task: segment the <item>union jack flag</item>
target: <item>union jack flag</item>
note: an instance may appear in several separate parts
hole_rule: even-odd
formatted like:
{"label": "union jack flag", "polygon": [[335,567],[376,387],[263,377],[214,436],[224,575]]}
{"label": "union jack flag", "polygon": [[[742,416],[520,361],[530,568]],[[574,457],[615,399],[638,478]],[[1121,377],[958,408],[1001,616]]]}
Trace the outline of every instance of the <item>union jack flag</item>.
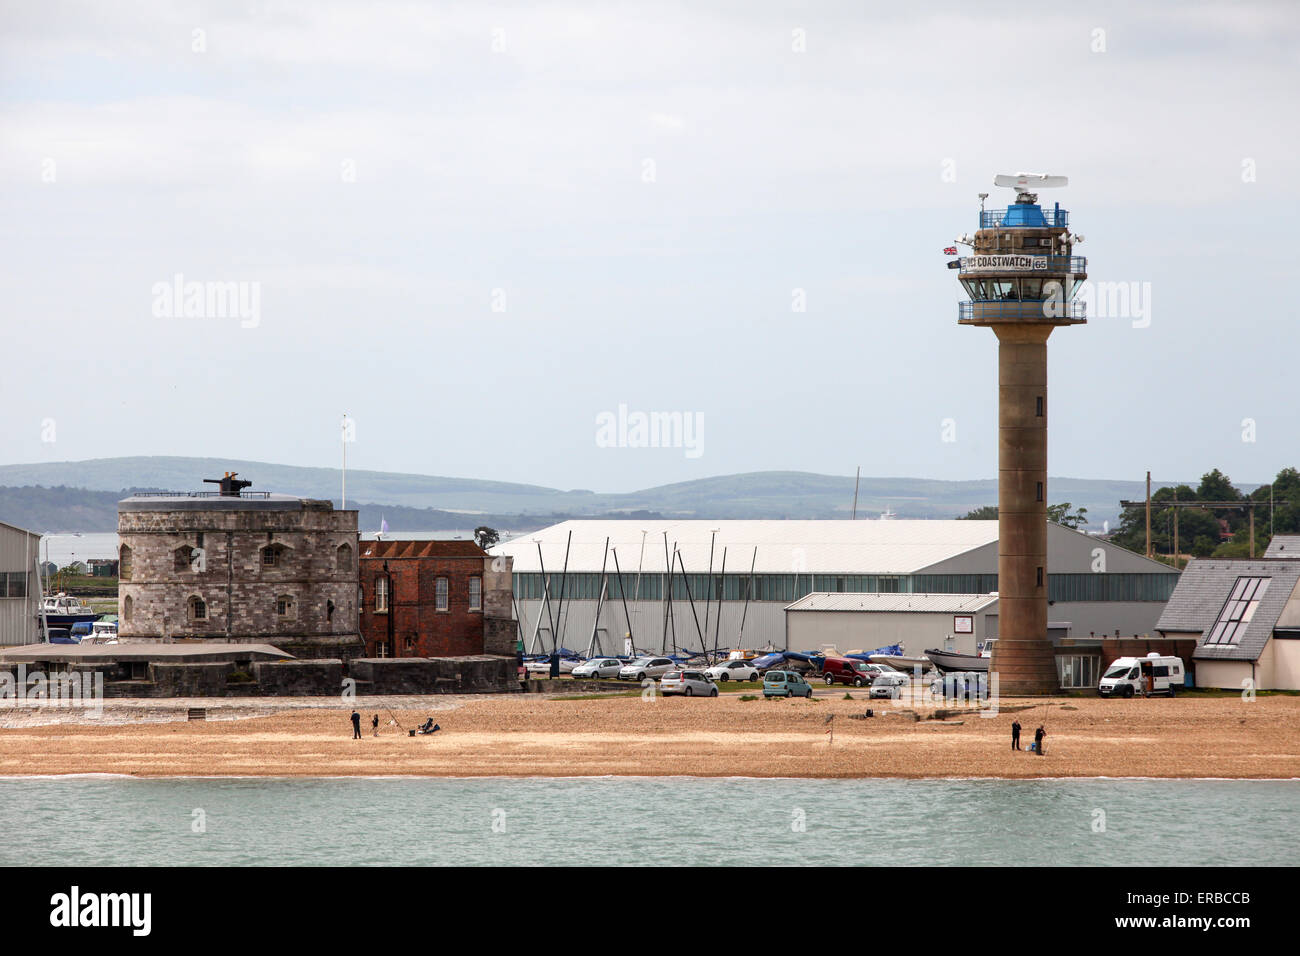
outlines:
{"label": "union jack flag", "polygon": [[952,246],[944,248],[944,254],[949,255],[956,255],[958,251],[957,246]]}

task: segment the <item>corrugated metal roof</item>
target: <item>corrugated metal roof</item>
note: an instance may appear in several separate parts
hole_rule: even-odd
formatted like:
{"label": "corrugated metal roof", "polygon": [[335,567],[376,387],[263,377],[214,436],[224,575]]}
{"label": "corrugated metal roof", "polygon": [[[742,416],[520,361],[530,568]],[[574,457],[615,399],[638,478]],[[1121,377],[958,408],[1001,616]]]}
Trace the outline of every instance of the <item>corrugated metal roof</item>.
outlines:
{"label": "corrugated metal roof", "polygon": [[[643,560],[645,573],[666,573],[665,533],[670,551],[675,542],[688,573],[706,573],[709,563],[711,532],[717,530],[713,556],[713,570],[718,573],[725,547],[728,573],[748,573],[752,558],[756,574],[825,573],[868,574],[909,574],[998,540],[998,522],[969,520],[628,520],[569,520],[495,546],[490,553],[513,556],[515,573],[539,572],[538,540],[548,573],[562,570],[568,533],[574,534],[568,558],[569,572],[600,573],[607,535],[623,573],[635,573]],[[606,568],[615,570],[612,554]]]}
{"label": "corrugated metal roof", "polygon": [[1300,535],[1276,535],[1271,539],[1268,547],[1263,556],[1267,558],[1291,558],[1300,560]]}
{"label": "corrugated metal roof", "polygon": [[828,611],[946,613],[973,613],[983,610],[996,603],[999,597],[995,594],[958,594],[854,593],[814,592],[787,606],[786,611]]}

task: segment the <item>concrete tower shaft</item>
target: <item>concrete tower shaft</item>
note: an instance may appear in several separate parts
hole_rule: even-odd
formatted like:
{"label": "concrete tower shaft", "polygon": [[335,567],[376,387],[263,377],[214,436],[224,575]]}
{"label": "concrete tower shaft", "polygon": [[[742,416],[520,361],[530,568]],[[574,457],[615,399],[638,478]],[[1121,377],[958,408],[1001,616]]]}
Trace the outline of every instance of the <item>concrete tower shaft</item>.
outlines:
{"label": "concrete tower shaft", "polygon": [[997,674],[999,693],[1010,695],[1055,693],[1060,689],[1054,650],[1047,636],[1047,340],[1055,327],[1085,323],[1082,305],[1072,299],[1086,273],[1086,260],[1072,255],[1073,244],[1080,240],[1068,231],[1068,213],[1058,207],[1043,211],[1035,196],[1019,189],[1015,205],[1005,210],[981,211],[980,229],[969,243],[974,254],[951,262],[971,299],[959,305],[959,323],[992,328],[999,339],[999,637],[994,643],[990,671]]}

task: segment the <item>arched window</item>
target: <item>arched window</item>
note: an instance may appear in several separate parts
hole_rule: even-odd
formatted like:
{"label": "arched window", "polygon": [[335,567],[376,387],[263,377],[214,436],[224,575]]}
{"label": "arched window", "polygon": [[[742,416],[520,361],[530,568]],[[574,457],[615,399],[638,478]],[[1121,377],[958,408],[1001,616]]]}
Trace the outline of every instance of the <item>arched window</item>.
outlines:
{"label": "arched window", "polygon": [[[122,606],[122,619],[126,622],[132,621],[133,605],[133,598],[129,595],[125,597]],[[129,549],[123,548],[123,553],[129,553]]]}
{"label": "arched window", "polygon": [[206,622],[208,619],[208,609],[206,603],[203,598],[197,595],[193,595],[188,600],[187,605],[189,621],[194,622]]}
{"label": "arched window", "polygon": [[340,571],[348,571],[352,570],[352,548],[347,544],[342,544],[337,548],[336,555],[336,569]]}
{"label": "arched window", "polygon": [[119,558],[119,581],[129,581],[131,577],[132,565],[132,552],[130,547],[126,545],[122,545],[120,549]]}
{"label": "arched window", "polygon": [[277,597],[276,604],[276,612],[279,619],[286,620],[293,620],[296,616],[296,599],[291,595],[284,594]]}
{"label": "arched window", "polygon": [[283,563],[286,549],[283,545],[277,543],[268,545],[261,549],[261,564],[263,568],[273,568],[279,566]]}
{"label": "arched window", "polygon": [[[174,551],[174,572],[179,572],[199,571],[200,569],[202,551],[185,544]],[[197,555],[200,559],[195,561]]]}

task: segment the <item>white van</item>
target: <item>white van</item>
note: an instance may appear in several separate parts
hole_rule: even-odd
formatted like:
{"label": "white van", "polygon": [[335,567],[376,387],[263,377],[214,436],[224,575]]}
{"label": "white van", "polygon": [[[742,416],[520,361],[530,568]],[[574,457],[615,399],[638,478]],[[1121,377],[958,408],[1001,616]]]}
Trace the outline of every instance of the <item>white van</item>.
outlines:
{"label": "white van", "polygon": [[1101,678],[1098,686],[1099,696],[1131,698],[1136,694],[1148,695],[1159,694],[1175,696],[1177,688],[1184,685],[1185,671],[1181,658],[1151,652],[1145,658],[1123,657],[1113,661]]}

